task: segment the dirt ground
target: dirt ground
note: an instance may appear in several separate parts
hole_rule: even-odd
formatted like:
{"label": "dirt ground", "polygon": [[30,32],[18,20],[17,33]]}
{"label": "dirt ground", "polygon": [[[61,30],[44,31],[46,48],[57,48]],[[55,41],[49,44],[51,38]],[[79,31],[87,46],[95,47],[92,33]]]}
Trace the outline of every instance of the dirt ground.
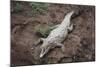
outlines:
{"label": "dirt ground", "polygon": [[[32,15],[32,9],[28,2],[21,2],[19,3],[23,5],[23,10],[17,13],[15,13],[13,12],[14,4],[17,2],[12,2],[11,7],[11,42],[11,64],[14,65],[35,65],[46,64],[63,63],[81,62],[94,61],[95,61],[95,7],[93,6],[82,6],[78,5],[60,4],[50,4],[48,8],[48,11],[43,14],[39,14],[35,16]],[[34,28],[38,25],[41,24],[49,24],[51,23],[55,25],[61,23],[64,18],[64,17],[68,12],[72,11],[73,9],[75,12],[75,13],[72,17],[71,23],[72,22],[74,24],[74,28],[72,32],[70,32],[68,36],[64,42],[63,43],[66,49],[65,50],[64,55],[62,52],[60,48],[56,48],[52,50],[42,58],[40,60],[39,55],[41,50],[40,48],[41,44],[37,45],[35,45],[35,42],[40,38],[42,37],[38,36],[37,35]]]}

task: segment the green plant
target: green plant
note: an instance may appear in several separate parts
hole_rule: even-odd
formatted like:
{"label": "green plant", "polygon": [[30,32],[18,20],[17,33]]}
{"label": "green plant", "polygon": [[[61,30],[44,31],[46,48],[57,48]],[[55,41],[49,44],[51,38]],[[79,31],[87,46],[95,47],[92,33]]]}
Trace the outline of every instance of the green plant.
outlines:
{"label": "green plant", "polygon": [[39,25],[35,27],[36,32],[42,36],[42,37],[46,38],[49,34],[51,30],[52,30],[50,26]]}
{"label": "green plant", "polygon": [[35,14],[40,14],[46,12],[48,7],[48,4],[40,3],[30,3],[32,7],[32,12]]}
{"label": "green plant", "polygon": [[22,7],[23,8],[21,4],[20,3],[16,3],[14,8],[14,12],[17,12],[15,13],[22,11]]}

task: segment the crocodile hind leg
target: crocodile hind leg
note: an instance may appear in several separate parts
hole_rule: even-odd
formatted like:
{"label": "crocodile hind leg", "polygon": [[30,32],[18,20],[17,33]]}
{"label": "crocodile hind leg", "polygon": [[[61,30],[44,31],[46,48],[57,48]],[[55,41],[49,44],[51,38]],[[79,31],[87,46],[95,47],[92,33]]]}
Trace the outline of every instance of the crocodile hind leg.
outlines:
{"label": "crocodile hind leg", "polygon": [[61,24],[58,24],[52,27],[50,28],[53,29],[57,28],[57,27]]}
{"label": "crocodile hind leg", "polygon": [[69,31],[72,31],[73,29],[73,24],[71,24],[68,28]]}

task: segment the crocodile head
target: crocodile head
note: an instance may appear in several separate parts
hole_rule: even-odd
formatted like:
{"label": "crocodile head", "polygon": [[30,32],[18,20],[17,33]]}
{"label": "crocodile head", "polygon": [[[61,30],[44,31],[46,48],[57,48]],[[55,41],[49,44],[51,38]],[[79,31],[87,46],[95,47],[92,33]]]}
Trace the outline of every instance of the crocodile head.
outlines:
{"label": "crocodile head", "polygon": [[46,54],[47,54],[50,49],[54,48],[54,46],[51,46],[54,44],[46,40],[44,40],[43,43],[40,48],[41,48],[40,58],[41,58]]}

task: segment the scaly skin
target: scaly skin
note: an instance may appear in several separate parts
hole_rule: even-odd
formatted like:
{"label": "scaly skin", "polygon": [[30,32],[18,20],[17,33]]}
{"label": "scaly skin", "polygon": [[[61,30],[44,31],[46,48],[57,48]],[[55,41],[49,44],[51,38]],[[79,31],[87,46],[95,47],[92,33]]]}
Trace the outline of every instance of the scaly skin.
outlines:
{"label": "scaly skin", "polygon": [[61,46],[63,53],[65,48],[63,44],[61,44],[65,39],[67,36],[69,31],[72,31],[73,27],[73,23],[72,25],[70,22],[71,17],[74,12],[73,10],[72,12],[68,13],[65,17],[61,24],[57,25],[55,29],[51,31],[48,37],[44,39],[45,38],[41,38],[41,39],[43,42],[42,46],[41,47],[42,50],[40,54],[40,58],[42,58],[49,50],[54,48],[58,46],[60,46],[60,48]]}

